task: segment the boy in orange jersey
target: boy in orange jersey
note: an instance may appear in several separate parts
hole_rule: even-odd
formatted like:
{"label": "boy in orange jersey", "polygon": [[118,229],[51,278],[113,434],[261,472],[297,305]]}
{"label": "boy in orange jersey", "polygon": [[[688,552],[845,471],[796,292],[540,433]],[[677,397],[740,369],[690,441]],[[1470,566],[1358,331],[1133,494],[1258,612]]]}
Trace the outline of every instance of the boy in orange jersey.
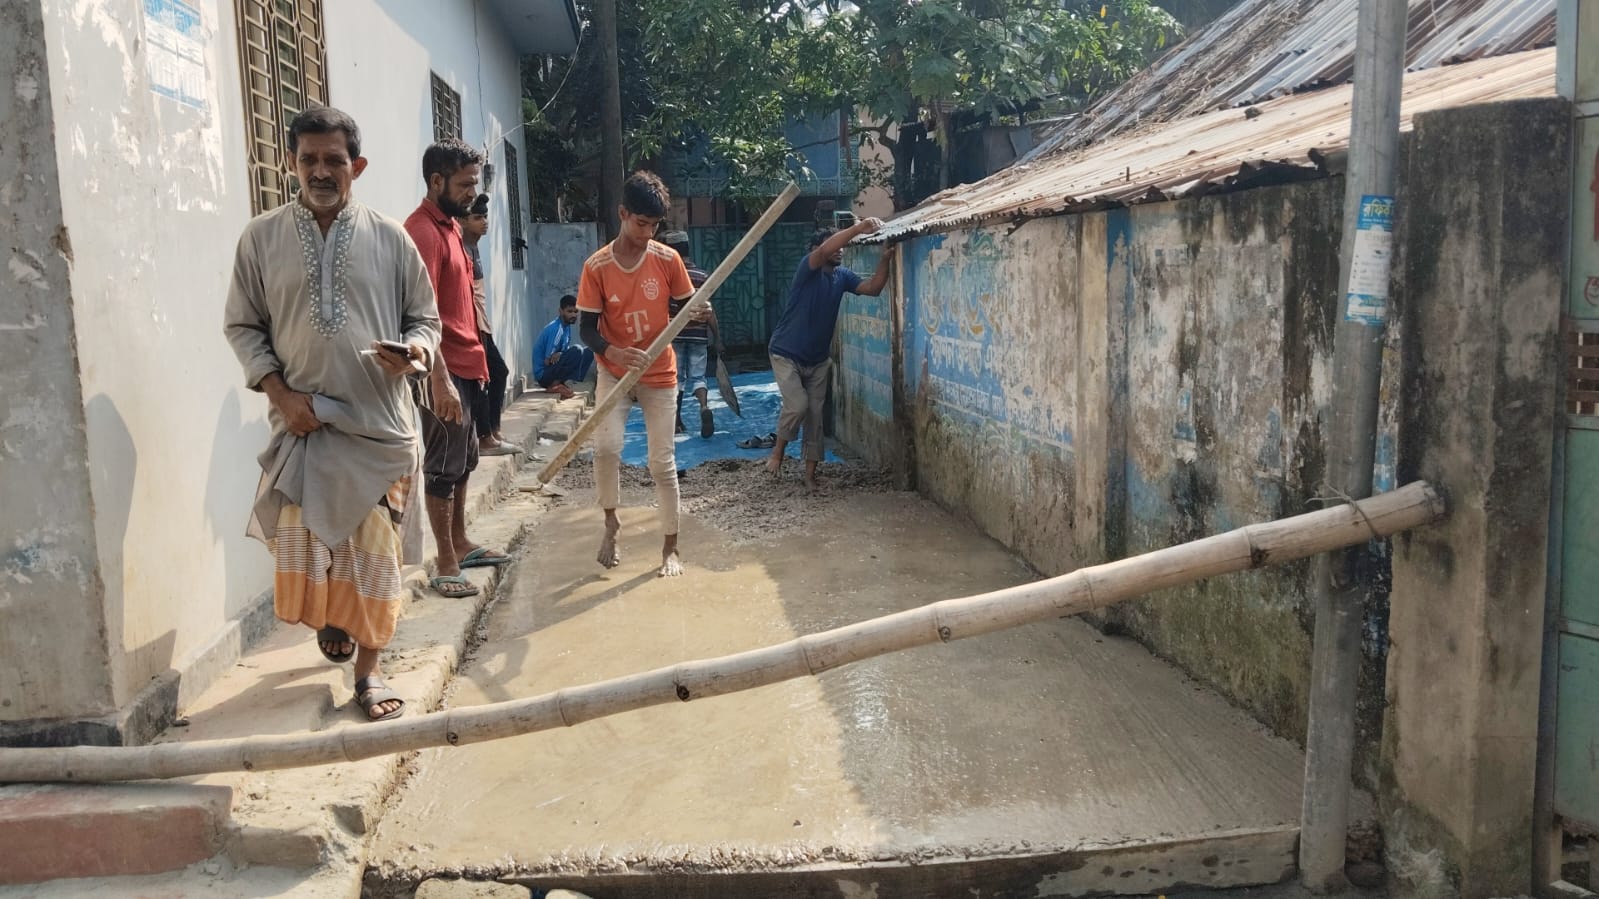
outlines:
{"label": "boy in orange jersey", "polygon": [[[670,207],[669,192],[657,176],[639,171],[623,184],[619,236],[586,260],[579,286],[580,337],[598,359],[596,398],[602,401],[628,371],[644,368],[647,348],[670,323],[669,302],[690,298],[694,291],[682,259],[675,251],[652,239]],[[649,467],[656,489],[663,542],[660,576],[679,576],[683,571],[678,551],[679,497],[674,448],[677,378],[674,353],[669,348],[646,370],[631,395],[644,412]],[[595,474],[599,503],[605,512],[605,532],[596,561],[608,569],[620,564],[616,539],[620,524],[615,511],[620,499],[620,457],[630,402],[619,403],[595,430]]]}

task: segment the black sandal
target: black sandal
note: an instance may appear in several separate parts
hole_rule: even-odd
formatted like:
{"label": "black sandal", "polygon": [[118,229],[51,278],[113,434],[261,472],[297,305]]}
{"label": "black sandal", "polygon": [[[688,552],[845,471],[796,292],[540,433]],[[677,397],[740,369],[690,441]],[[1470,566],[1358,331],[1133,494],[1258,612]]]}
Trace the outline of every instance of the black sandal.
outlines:
{"label": "black sandal", "polygon": [[336,627],[328,626],[317,630],[316,635],[319,650],[326,659],[336,664],[342,664],[349,661],[355,656],[354,648],[348,653],[331,653],[321,644],[325,643],[350,644],[354,647],[355,643],[345,631]]}
{"label": "black sandal", "polygon": [[[380,721],[393,719],[403,716],[406,701],[386,684],[379,675],[372,675],[355,682],[355,700],[361,708],[369,721]],[[400,707],[378,717],[372,717],[371,710],[384,702],[399,701]]]}

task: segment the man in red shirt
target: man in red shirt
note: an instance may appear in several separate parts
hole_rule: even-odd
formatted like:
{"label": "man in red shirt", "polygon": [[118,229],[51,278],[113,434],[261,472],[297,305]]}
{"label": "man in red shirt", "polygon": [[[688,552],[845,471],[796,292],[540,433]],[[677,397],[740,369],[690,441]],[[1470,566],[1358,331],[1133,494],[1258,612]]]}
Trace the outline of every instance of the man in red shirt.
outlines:
{"label": "man in red shirt", "polygon": [[472,543],[465,534],[465,502],[468,480],[478,461],[478,441],[472,417],[472,407],[489,378],[487,358],[478,334],[472,288],[473,271],[456,219],[467,214],[475,198],[483,156],[460,140],[448,139],[427,148],[422,161],[427,193],[419,207],[406,219],[405,228],[420,251],[437,297],[441,324],[440,361],[434,365],[420,401],[422,413],[426,507],[437,546],[436,572],[429,585],[444,597],[471,597],[480,591],[461,575],[461,568],[504,564],[510,557]]}
{"label": "man in red shirt", "polygon": [[[648,347],[670,322],[669,303],[691,297],[695,293],[683,262],[676,252],[652,239],[670,207],[669,192],[657,176],[639,171],[623,184],[619,237],[586,260],[580,282],[577,306],[580,316],[580,337],[595,352],[598,362],[596,397],[604,399],[628,371],[644,368]],[[649,469],[656,488],[663,542],[660,576],[677,576],[684,573],[678,553],[679,497],[674,447],[677,377],[674,353],[669,348],[645,371],[631,395],[643,410],[647,436]],[[607,569],[620,563],[615,539],[620,526],[616,511],[620,496],[620,456],[631,402],[622,402],[595,429],[595,475],[600,504],[605,511],[605,532],[597,559]]]}

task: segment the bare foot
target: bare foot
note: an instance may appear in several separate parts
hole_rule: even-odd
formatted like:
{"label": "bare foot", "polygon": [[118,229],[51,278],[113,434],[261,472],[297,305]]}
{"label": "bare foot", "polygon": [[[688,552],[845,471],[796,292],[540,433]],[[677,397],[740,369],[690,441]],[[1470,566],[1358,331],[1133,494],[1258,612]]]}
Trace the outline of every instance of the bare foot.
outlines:
{"label": "bare foot", "polygon": [[804,468],[804,484],[808,491],[813,492],[820,489],[821,483],[818,477],[818,464],[813,461],[806,461]]}
{"label": "bare foot", "polygon": [[658,571],[658,577],[676,577],[684,574],[684,569],[679,556],[675,551],[664,556],[663,563]]}
{"label": "bare foot", "polygon": [[603,567],[609,569],[617,567],[621,562],[616,539],[619,528],[619,522],[611,522],[607,521],[605,533],[597,555],[597,561]]}
{"label": "bare foot", "polygon": [[780,474],[782,462],[781,456],[773,456],[768,458],[765,467],[768,474],[775,475]]}

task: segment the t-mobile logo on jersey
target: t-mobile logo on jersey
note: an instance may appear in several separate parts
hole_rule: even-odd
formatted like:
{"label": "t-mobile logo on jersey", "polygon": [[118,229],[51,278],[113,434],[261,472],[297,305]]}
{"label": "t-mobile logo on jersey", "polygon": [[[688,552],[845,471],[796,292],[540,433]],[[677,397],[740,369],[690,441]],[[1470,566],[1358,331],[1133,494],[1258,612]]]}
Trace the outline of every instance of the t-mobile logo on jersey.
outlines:
{"label": "t-mobile logo on jersey", "polygon": [[647,322],[648,310],[634,310],[625,313],[626,328],[632,336],[635,341],[640,341],[645,337],[649,330]]}

